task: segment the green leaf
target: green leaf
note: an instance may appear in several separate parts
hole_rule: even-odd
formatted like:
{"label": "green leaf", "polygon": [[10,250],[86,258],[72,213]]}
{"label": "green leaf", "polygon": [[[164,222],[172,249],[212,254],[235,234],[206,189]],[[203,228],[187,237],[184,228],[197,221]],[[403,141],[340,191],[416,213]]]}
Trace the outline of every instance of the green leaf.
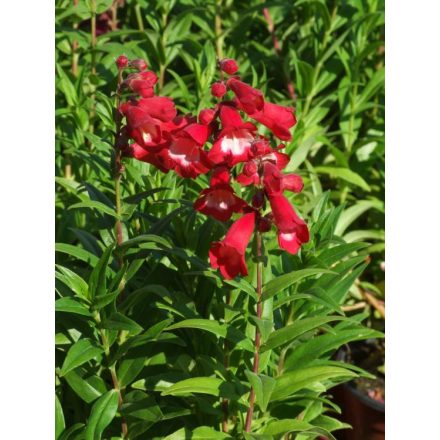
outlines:
{"label": "green leaf", "polygon": [[55,394],[55,440],[57,440],[65,429],[65,421],[62,407],[60,402],[57,396]]}
{"label": "green leaf", "polygon": [[119,393],[115,390],[110,390],[98,399],[93,406],[91,412],[87,425],[85,436],[85,440],[100,440],[104,430],[111,422],[115,416],[118,408],[118,401]]}
{"label": "green leaf", "polygon": [[264,430],[264,434],[271,435],[275,436],[282,435],[292,432],[299,432],[306,431],[313,427],[313,426],[308,423],[301,420],[289,419],[282,419],[284,420],[279,420],[271,422],[268,425]]}
{"label": "green leaf", "polygon": [[72,205],[70,205],[68,209],[77,209],[84,208],[95,209],[102,213],[107,214],[115,218],[118,218],[116,211],[112,208],[101,202],[92,200],[88,200],[90,201],[85,201],[76,203]]}
{"label": "green leaf", "polygon": [[183,380],[176,383],[162,392],[162,396],[171,395],[185,395],[195,393],[207,394],[219,397],[220,396],[229,397],[234,394],[232,385],[218,378],[212,377],[195,377]]}
{"label": "green leaf", "polygon": [[161,237],[157,235],[151,234],[144,234],[132,239],[126,241],[117,247],[116,252],[121,253],[125,252],[132,247],[136,247],[145,243],[155,243],[165,248],[169,249],[173,247],[168,241]]}
{"label": "green leaf", "polygon": [[117,375],[119,382],[120,387],[123,388],[133,382],[140,373],[144,367],[145,363],[147,359],[146,357],[141,357],[135,358],[130,359],[130,358],[122,360],[119,364],[119,369],[118,367]]}
{"label": "green leaf", "polygon": [[96,265],[93,270],[90,276],[89,281],[89,288],[90,296],[93,300],[96,296],[101,296],[107,293],[106,286],[106,271],[113,248],[113,245],[109,245],[104,252]]}
{"label": "green leaf", "polygon": [[354,372],[340,367],[320,366],[311,366],[311,367],[299,369],[286,373],[276,378],[276,384],[273,392],[271,401],[283,399],[290,396],[296,392],[313,384],[331,379],[343,379],[353,378],[357,376]]}
{"label": "green leaf", "polygon": [[124,330],[128,331],[133,335],[139,334],[144,329],[133,320],[118,312],[115,312],[108,318],[104,320],[102,324],[102,328],[113,330],[117,330],[119,331]]}
{"label": "green leaf", "polygon": [[73,436],[78,431],[83,429],[85,425],[82,423],[77,423],[64,430],[62,434],[59,438],[58,440],[75,440],[79,437],[77,435]]}
{"label": "green leaf", "polygon": [[264,301],[272,297],[287,288],[305,278],[311,276],[327,273],[334,273],[326,269],[318,268],[310,268],[291,272],[280,276],[270,281],[263,287],[262,300]]}
{"label": "green leaf", "polygon": [[74,106],[77,104],[78,98],[75,88],[71,81],[67,75],[59,64],[57,63],[56,68],[59,78],[58,85],[64,95],[69,106]]}
{"label": "green leaf", "polygon": [[319,336],[309,340],[296,348],[287,358],[285,362],[285,369],[298,368],[302,367],[330,351],[335,349],[344,344],[353,341],[381,337],[382,333],[366,328],[360,328],[356,329],[352,329],[339,331],[335,334],[331,333]]}
{"label": "green leaf", "polygon": [[367,182],[358,174],[347,168],[338,167],[318,166],[320,167],[315,167],[315,171],[318,173],[331,175],[329,177],[335,178],[339,178],[344,180],[352,184],[360,187],[366,191],[370,193],[371,189]]}
{"label": "green leaf", "polygon": [[73,370],[65,374],[64,378],[69,385],[78,396],[83,400],[88,403],[92,402],[98,398],[107,391],[105,382],[98,376],[83,377],[84,372],[81,369]]}
{"label": "green leaf", "polygon": [[96,344],[89,339],[81,339],[70,347],[63,364],[60,373],[62,376],[66,374],[70,371],[87,362],[99,356],[104,350],[100,347],[96,346]]}
{"label": "green leaf", "polygon": [[186,428],[182,428],[170,435],[164,438],[164,440],[220,440],[231,439],[232,437],[225,433],[220,432],[216,431],[212,428],[207,426],[201,426],[192,431]]}
{"label": "green leaf", "polygon": [[55,273],[56,278],[63,282],[65,284],[78,296],[82,298],[89,299],[89,295],[88,286],[86,282],[78,275],[74,272],[69,269],[59,265],[56,265],[58,272]]}
{"label": "green leaf", "polygon": [[254,349],[252,342],[241,332],[237,329],[231,326],[232,325],[221,324],[214,320],[200,319],[186,319],[170,326],[165,330],[173,330],[181,328],[191,328],[204,330],[214,334],[219,337],[225,338],[235,343],[237,347],[242,348],[253,353]]}
{"label": "green leaf", "polygon": [[364,243],[348,243],[344,244],[341,244],[328,249],[323,250],[316,258],[323,264],[329,266],[344,258],[353,253],[368,246],[368,244]]}
{"label": "green leaf", "polygon": [[74,257],[89,264],[90,266],[94,267],[100,259],[97,256],[79,247],[68,244],[62,243],[55,243],[55,251],[58,252],[65,253]]}
{"label": "green leaf", "polygon": [[271,333],[266,343],[262,346],[261,351],[262,352],[290,343],[296,338],[311,330],[315,329],[329,322],[346,319],[340,316],[319,316],[317,317],[305,318],[285,327],[279,329]]}
{"label": "green leaf", "polygon": [[337,224],[335,231],[336,235],[342,236],[343,234],[349,226],[365,212],[373,208],[380,210],[383,210],[383,203],[377,200],[362,200],[357,202],[352,206],[346,209],[341,215]]}
{"label": "green leaf", "polygon": [[92,317],[92,315],[86,307],[78,301],[72,298],[68,297],[64,297],[59,299],[55,303],[55,311],[60,312],[64,312],[77,314],[85,316]]}
{"label": "green leaf", "polygon": [[259,405],[262,411],[266,411],[268,405],[270,401],[271,395],[276,383],[275,379],[269,376],[261,374],[258,375],[248,370],[245,370],[245,373],[251,385],[255,391],[256,399],[257,404]]}

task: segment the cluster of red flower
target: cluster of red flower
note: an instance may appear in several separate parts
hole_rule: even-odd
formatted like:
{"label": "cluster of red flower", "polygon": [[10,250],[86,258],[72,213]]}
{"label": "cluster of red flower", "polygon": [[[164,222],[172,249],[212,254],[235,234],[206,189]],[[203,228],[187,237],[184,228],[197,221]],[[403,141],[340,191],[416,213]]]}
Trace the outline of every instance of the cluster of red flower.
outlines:
{"label": "cluster of red flower", "polygon": [[[173,171],[185,178],[193,178],[212,170],[209,188],[203,190],[194,204],[196,210],[223,222],[228,221],[234,213],[242,213],[241,217],[233,223],[223,240],[211,244],[209,256],[213,268],[219,268],[224,278],[231,279],[239,275],[247,275],[245,252],[255,228],[260,232],[268,232],[273,222],[277,228],[280,247],[293,254],[297,253],[301,245],[309,240],[308,226],[297,215],[283,192],[287,191],[300,192],[303,186],[301,176],[281,173],[291,159],[283,152],[284,144],[271,148],[268,138],[259,134],[254,123],[242,119],[243,113],[253,120],[267,127],[275,137],[285,141],[292,139],[289,129],[297,123],[292,109],[267,102],[260,91],[241,81],[235,74],[239,70],[235,60],[227,59],[219,61],[222,79],[211,86],[212,95],[221,99],[214,108],[203,109],[196,118],[190,115],[178,115],[172,99],[153,95],[157,76],[148,69],[144,60],[129,61],[124,57],[118,57],[117,64],[120,70],[131,66],[137,71],[128,75],[120,86],[141,98],[132,97],[120,106],[120,112],[126,117],[126,125],[121,132],[127,143],[123,148],[126,155],[152,164],[163,172]],[[231,177],[236,166],[241,168],[236,171],[236,181],[245,186],[253,185],[253,196],[250,204],[236,195],[231,185]],[[270,202],[271,212],[264,215],[266,199]],[[228,91],[232,91],[234,98],[230,100],[224,99]],[[208,151],[204,148],[208,141],[212,141],[212,146]],[[231,76],[223,81],[224,73]],[[128,139],[135,141],[129,146]]]}

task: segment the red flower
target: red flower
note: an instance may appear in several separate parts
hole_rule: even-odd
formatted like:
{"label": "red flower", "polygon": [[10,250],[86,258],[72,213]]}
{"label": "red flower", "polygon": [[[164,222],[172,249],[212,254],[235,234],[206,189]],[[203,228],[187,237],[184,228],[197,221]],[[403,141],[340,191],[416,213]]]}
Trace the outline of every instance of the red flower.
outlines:
{"label": "red flower", "polygon": [[194,178],[201,174],[207,173],[211,167],[205,151],[201,148],[206,142],[209,135],[209,127],[199,124],[193,123],[178,131],[172,135],[172,139],[167,149],[169,158],[171,162],[171,166],[180,177],[189,178]]}
{"label": "red flower", "polygon": [[239,68],[237,62],[233,59],[222,59],[219,64],[220,64],[220,68],[221,70],[229,75],[233,75],[237,72]]}
{"label": "red flower", "polygon": [[219,268],[221,273],[225,279],[232,279],[239,275],[246,276],[248,273],[245,258],[245,252],[255,227],[255,213],[251,212],[242,216],[242,217],[232,224],[224,239],[219,242],[212,242],[209,254],[211,266],[215,269]]}
{"label": "red flower", "polygon": [[122,82],[123,87],[129,88],[132,92],[138,94],[144,98],[151,98],[154,94],[154,87],[158,80],[158,79],[155,73],[151,71],[141,71],[143,72],[133,73],[129,74],[126,79]]}
{"label": "red flower", "polygon": [[171,122],[175,118],[177,113],[173,101],[169,98],[155,96],[157,97],[144,98],[132,103],[125,103],[121,105],[120,110],[126,117],[127,121],[127,131],[130,137],[134,139],[141,147],[151,147],[156,146],[163,141],[163,135],[162,130],[167,128],[165,124]]}
{"label": "red flower", "polygon": [[134,143],[129,146],[127,150],[124,154],[125,156],[132,157],[138,160],[152,164],[154,166],[164,173],[168,173],[171,168],[170,162],[167,151],[164,147],[158,151],[151,151],[143,147],[136,143]]}
{"label": "red flower", "polygon": [[262,93],[258,90],[253,88],[247,84],[235,78],[230,78],[227,82],[227,86],[232,90],[235,95],[240,108],[250,115],[256,112],[263,110],[264,104],[264,99]]}
{"label": "red flower", "polygon": [[223,104],[220,108],[220,117],[222,124],[222,129],[209,152],[208,156],[211,161],[216,164],[227,164],[230,168],[238,163],[247,161],[250,157],[250,150],[256,129],[254,125],[248,122],[244,123],[243,122],[238,111],[231,107]]}
{"label": "red flower", "polygon": [[214,171],[210,183],[210,187],[202,191],[199,197],[194,204],[194,208],[203,214],[211,216],[216,219],[224,222],[229,220],[234,212],[240,212],[248,204],[243,200],[236,196],[232,188],[229,183],[230,179],[228,167],[217,167]]}
{"label": "red flower", "polygon": [[301,177],[295,174],[290,174],[284,175],[279,169],[279,168],[269,161],[266,161],[263,166],[263,183],[266,194],[270,197],[274,195],[281,194],[285,190],[292,191],[298,193],[303,189],[303,182]]}
{"label": "red flower", "polygon": [[211,87],[211,93],[214,97],[221,98],[226,94],[227,90],[226,86],[224,83],[224,82],[219,81],[214,83],[213,83]]}
{"label": "red flower", "polygon": [[306,223],[298,217],[293,208],[285,196],[281,194],[278,194],[268,198],[272,209],[273,218],[274,222],[278,229],[278,240],[280,247],[292,254],[296,254],[303,243],[309,242],[309,232]]}
{"label": "red flower", "polygon": [[289,130],[292,127],[296,124],[296,119],[293,113],[294,109],[287,107],[274,104],[268,102],[264,102],[264,105],[261,111],[250,113],[248,113],[251,118],[256,120],[270,129],[274,135],[283,140],[290,140],[292,136]]}

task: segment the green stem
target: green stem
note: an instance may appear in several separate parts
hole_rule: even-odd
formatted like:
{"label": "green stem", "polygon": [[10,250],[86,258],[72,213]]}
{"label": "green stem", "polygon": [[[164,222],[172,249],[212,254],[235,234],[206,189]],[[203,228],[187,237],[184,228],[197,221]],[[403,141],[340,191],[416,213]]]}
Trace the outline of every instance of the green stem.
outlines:
{"label": "green stem", "polygon": [[[108,364],[108,369],[109,369],[111,377],[114,390],[118,393],[118,409],[120,413],[123,403],[123,398],[122,393],[116,371],[116,367],[114,363],[112,365]],[[110,358],[110,345],[106,334],[104,328],[99,330],[102,344],[107,361],[109,364]],[[128,426],[124,416],[121,415],[121,430],[123,439],[128,439]],[[99,326],[101,322],[101,317],[98,311],[95,316],[95,320]]]}
{"label": "green stem", "polygon": [[[228,427],[229,411],[229,403],[228,399],[223,399],[222,402],[223,419],[222,424],[222,431],[227,433],[229,429]],[[228,370],[230,361],[229,346],[227,339],[224,339],[224,366],[226,370]],[[231,301],[231,296],[229,290],[226,294],[226,305],[230,305]]]}
{"label": "green stem", "polygon": [[[255,256],[257,261],[257,286],[256,290],[257,296],[257,318],[261,319],[262,315],[262,303],[261,299],[262,293],[263,281],[262,240],[262,236],[257,227],[256,238],[256,252]],[[253,372],[258,375],[260,353],[261,335],[258,326],[256,326],[254,346],[254,355]],[[247,412],[245,426],[245,432],[250,432],[252,423],[255,401],[255,391],[252,386],[250,393],[249,400],[249,408]]]}
{"label": "green stem", "polygon": [[222,0],[216,0],[215,11],[215,24],[214,22],[215,30],[215,41],[217,58],[220,60],[223,58],[223,43],[221,33],[222,35],[222,25],[221,12]]}
{"label": "green stem", "polygon": [[[120,99],[120,90],[122,82],[122,70],[120,69],[118,73],[118,82],[115,103],[115,120],[116,126],[114,150],[115,148],[115,157],[114,180],[115,198],[116,214],[117,216],[115,224],[115,232],[117,244],[120,245],[123,243],[123,231],[121,217],[122,213],[121,192],[121,180],[123,171],[122,158],[122,152],[118,144],[121,133],[121,129],[122,117],[119,111]],[[119,264],[123,266],[123,257],[120,257]]]}

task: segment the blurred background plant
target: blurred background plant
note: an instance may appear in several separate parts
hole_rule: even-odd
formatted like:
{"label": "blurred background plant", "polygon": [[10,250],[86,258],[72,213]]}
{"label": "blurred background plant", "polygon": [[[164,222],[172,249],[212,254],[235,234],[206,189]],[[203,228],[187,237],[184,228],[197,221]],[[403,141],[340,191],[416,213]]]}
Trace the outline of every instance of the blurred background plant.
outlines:
{"label": "blurred background plant", "polygon": [[[258,1],[206,0],[56,0],[56,223],[58,294],[64,302],[57,304],[61,317],[57,322],[57,365],[64,365],[57,380],[59,398],[66,403],[60,417],[67,419],[69,429],[59,435],[63,440],[72,439],[81,431],[90,404],[107,389],[100,374],[91,374],[82,364],[75,369],[64,366],[67,350],[78,340],[92,341],[95,330],[96,310],[108,304],[94,303],[91,311],[70,302],[72,291],[85,296],[84,278],[94,288],[99,271],[91,268],[110,265],[105,273],[115,292],[123,276],[126,283],[132,278],[131,300],[125,299],[123,307],[134,311],[135,322],[144,323],[144,312],[159,323],[163,309],[187,319],[196,311],[201,316],[223,312],[216,302],[218,278],[206,274],[206,263],[197,256],[206,255],[209,242],[225,233],[223,225],[212,220],[200,219],[192,209],[191,203],[202,187],[197,181],[184,181],[174,174],[164,175],[145,163],[126,161],[122,184],[123,198],[124,241],[147,231],[169,241],[137,243],[136,258],[129,259],[123,275],[106,250],[114,243],[113,229],[115,213],[111,162],[114,125],[112,96],[116,87],[116,58],[123,53],[130,58],[144,58],[159,77],[159,93],[172,97],[181,112],[194,112],[212,105],[210,86],[216,79],[216,58],[229,57],[239,60],[241,77],[262,89],[270,101],[295,107],[298,121],[286,150],[293,157],[285,171],[301,173],[306,187],[298,199],[302,215],[315,225],[315,234],[302,259],[278,256],[279,260],[272,269],[277,274],[304,267],[304,261],[317,257],[331,244],[360,243],[348,249],[361,253],[354,262],[341,267],[341,278],[349,273],[348,291],[338,295],[339,307],[318,287],[320,302],[349,313],[361,312],[373,328],[383,329],[384,273],[381,269],[384,253],[384,2],[377,0],[309,0],[264,2]],[[112,321],[107,326],[112,344],[119,331],[138,333],[134,322]],[[179,407],[173,398],[168,398],[167,414],[161,414],[161,421],[182,416],[192,409]],[[125,378],[124,385],[135,379],[143,367],[133,359],[120,372]],[[157,310],[139,301],[152,289],[163,299]],[[164,343],[148,354],[152,370],[161,365],[160,352]],[[286,323],[308,306],[300,302],[279,320]],[[141,434],[153,423],[155,406],[137,429]],[[175,358],[184,370],[192,361],[185,349]],[[81,348],[94,355],[85,362],[101,357],[101,352],[91,343]],[[309,421],[323,402],[316,401],[306,415]],[[180,301],[168,297],[166,292],[173,289],[183,295]],[[306,294],[299,284],[294,292],[305,295],[314,290],[312,285],[306,285]],[[369,263],[364,272],[363,258],[368,255]],[[338,261],[328,257],[329,269]],[[167,336],[179,346],[179,337]],[[133,406],[139,396],[131,395]],[[157,292],[151,285],[161,285]]]}

